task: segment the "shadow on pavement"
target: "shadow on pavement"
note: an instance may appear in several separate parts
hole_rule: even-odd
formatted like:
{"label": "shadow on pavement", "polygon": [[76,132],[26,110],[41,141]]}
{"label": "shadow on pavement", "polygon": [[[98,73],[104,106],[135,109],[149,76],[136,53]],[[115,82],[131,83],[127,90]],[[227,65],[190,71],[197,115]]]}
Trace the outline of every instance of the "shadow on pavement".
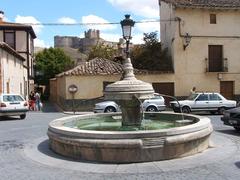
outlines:
{"label": "shadow on pavement", "polygon": [[239,161],[234,164],[240,169],[240,161]]}
{"label": "shadow on pavement", "polygon": [[45,102],[44,101],[43,106],[41,111],[45,113],[58,112],[59,112],[53,103],[49,102]]}
{"label": "shadow on pavement", "polygon": [[73,159],[67,158],[60,155],[52,151],[49,146],[49,140],[45,140],[41,142],[38,146],[38,150],[42,153],[46,155],[54,158],[63,160],[74,161]]}
{"label": "shadow on pavement", "polygon": [[19,120],[23,120],[25,119],[20,119],[19,116],[14,117],[10,116],[1,116],[0,119],[0,121],[14,121]]}
{"label": "shadow on pavement", "polygon": [[81,160],[80,159],[78,160],[75,159],[62,156],[52,151],[49,146],[49,141],[48,139],[43,141],[38,145],[37,149],[38,147],[39,152],[40,152],[50,157],[57,159],[69,161],[74,162],[82,162],[94,164],[100,164],[96,162],[93,162]]}
{"label": "shadow on pavement", "polygon": [[230,135],[239,136],[240,136],[240,133],[238,132],[234,129],[226,129],[222,130],[215,130],[215,131],[226,134]]}

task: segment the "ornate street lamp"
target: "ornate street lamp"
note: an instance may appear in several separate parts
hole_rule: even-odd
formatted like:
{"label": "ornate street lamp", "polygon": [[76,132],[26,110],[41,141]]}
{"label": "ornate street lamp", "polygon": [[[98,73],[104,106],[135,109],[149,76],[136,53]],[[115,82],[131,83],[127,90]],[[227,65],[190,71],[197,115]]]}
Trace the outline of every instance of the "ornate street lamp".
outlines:
{"label": "ornate street lamp", "polygon": [[184,35],[184,40],[183,49],[185,50],[188,45],[189,45],[191,41],[191,37],[187,32],[185,36]]}
{"label": "ornate street lamp", "polygon": [[129,45],[131,37],[131,30],[135,23],[131,18],[130,20],[130,15],[125,15],[125,19],[120,22],[121,24],[122,29],[123,37],[126,41],[126,53],[128,59],[129,56]]}

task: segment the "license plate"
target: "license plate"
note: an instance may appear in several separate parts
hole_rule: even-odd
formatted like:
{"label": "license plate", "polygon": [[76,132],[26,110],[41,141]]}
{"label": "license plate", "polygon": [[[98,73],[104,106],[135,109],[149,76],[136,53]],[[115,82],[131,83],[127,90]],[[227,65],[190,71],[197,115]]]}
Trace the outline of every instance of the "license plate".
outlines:
{"label": "license plate", "polygon": [[237,121],[235,120],[229,120],[229,123],[232,124],[237,124]]}

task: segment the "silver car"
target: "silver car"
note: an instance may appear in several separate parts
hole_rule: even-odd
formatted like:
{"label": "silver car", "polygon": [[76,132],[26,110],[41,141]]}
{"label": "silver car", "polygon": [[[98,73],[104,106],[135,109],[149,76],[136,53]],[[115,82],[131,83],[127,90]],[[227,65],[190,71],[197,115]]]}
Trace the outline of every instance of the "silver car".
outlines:
{"label": "silver car", "polygon": [[[166,109],[165,103],[165,99],[157,93],[154,93],[154,97],[149,99],[145,100],[142,105],[144,111],[156,112],[157,111],[162,111]],[[121,111],[119,105],[113,101],[105,101],[103,102],[102,102],[95,104],[94,112],[97,113],[104,113],[113,112],[117,112]]]}
{"label": "silver car", "polygon": [[[228,100],[218,93],[192,93],[186,100],[178,101],[172,101],[170,102],[170,106],[172,107],[175,112],[180,112],[180,108],[181,106],[181,108],[183,113],[188,113],[196,111],[208,111],[213,114],[215,114],[217,111],[220,115],[221,114],[225,111],[223,110],[230,109],[236,107],[236,101],[230,100]],[[180,105],[180,107],[179,108],[179,103]]]}

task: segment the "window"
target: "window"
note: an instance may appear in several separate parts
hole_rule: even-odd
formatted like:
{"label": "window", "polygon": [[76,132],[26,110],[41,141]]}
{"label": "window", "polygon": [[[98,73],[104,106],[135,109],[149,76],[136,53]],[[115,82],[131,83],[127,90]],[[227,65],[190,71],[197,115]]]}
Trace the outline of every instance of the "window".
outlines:
{"label": "window", "polygon": [[216,24],[217,23],[216,20],[216,14],[210,14],[210,24]]}
{"label": "window", "polygon": [[5,31],[4,34],[4,42],[8,44],[8,45],[14,49],[15,49],[15,32],[13,31]]}
{"label": "window", "polygon": [[29,53],[34,54],[34,42],[32,38],[31,37],[31,41],[29,42],[31,42],[30,47],[31,52]]}
{"label": "window", "polygon": [[20,101],[24,101],[22,97],[17,95],[4,95],[3,97],[3,101],[6,102]]}
{"label": "window", "polygon": [[163,98],[159,95],[155,95],[150,99],[161,99]]}
{"label": "window", "polygon": [[220,97],[216,94],[210,94],[209,96],[209,100],[212,101],[218,101],[222,100],[221,97]]}
{"label": "window", "polygon": [[197,94],[192,94],[186,99],[189,100],[193,100],[199,95]]}
{"label": "window", "polygon": [[202,94],[198,96],[200,97],[197,98],[197,101],[208,101],[208,95],[206,94]]}
{"label": "window", "polygon": [[208,69],[209,72],[222,72],[224,71],[223,64],[223,46],[221,45],[209,45],[208,51],[209,54]]}

